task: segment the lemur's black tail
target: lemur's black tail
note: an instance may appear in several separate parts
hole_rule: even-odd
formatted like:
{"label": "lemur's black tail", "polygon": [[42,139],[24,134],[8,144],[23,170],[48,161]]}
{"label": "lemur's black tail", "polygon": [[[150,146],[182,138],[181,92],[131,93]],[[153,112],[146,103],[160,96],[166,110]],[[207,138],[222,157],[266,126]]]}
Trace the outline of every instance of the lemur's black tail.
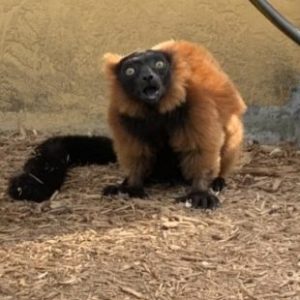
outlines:
{"label": "lemur's black tail", "polygon": [[32,155],[25,164],[22,173],[10,179],[8,190],[9,195],[13,198],[19,200],[29,200],[37,202],[41,202],[50,198],[52,194],[62,186],[66,177],[69,168],[89,164],[106,164],[116,161],[116,156],[113,150],[112,140],[106,137],[92,137],[76,135],[74,136],[64,136],[51,138],[38,145]]}

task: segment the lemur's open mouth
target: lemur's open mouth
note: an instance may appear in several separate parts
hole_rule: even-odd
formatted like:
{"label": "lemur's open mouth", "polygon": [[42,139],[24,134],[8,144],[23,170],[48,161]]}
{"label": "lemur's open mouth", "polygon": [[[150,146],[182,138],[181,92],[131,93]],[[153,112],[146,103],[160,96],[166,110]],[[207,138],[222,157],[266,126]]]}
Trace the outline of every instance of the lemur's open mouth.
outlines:
{"label": "lemur's open mouth", "polygon": [[158,103],[161,97],[161,89],[159,85],[156,85],[152,84],[147,86],[142,90],[143,96],[143,100],[147,103],[151,105]]}
{"label": "lemur's open mouth", "polygon": [[147,87],[143,89],[143,93],[149,98],[156,98],[158,94],[159,90],[159,87],[152,85],[151,86],[147,86]]}

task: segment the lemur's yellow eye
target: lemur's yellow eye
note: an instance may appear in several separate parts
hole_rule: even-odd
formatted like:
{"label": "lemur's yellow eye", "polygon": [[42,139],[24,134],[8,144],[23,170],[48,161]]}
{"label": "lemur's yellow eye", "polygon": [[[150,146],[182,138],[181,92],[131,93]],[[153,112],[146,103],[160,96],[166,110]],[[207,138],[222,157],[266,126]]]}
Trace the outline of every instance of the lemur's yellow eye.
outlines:
{"label": "lemur's yellow eye", "polygon": [[131,76],[135,74],[135,69],[133,67],[129,67],[125,70],[125,74],[128,76]]}
{"label": "lemur's yellow eye", "polygon": [[158,69],[160,69],[164,68],[165,64],[163,61],[158,61],[155,63],[155,67]]}

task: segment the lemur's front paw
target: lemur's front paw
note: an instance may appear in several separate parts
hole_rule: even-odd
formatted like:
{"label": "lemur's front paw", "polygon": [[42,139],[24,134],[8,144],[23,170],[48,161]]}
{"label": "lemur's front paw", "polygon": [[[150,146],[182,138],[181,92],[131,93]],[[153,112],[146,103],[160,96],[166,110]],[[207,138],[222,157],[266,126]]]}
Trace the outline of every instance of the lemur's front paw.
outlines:
{"label": "lemur's front paw", "polygon": [[121,184],[117,184],[119,185],[110,185],[106,186],[103,190],[103,195],[116,195],[121,193],[126,194],[130,197],[135,198],[143,198],[147,197],[147,193],[145,191],[143,187],[132,187],[127,185]]}
{"label": "lemur's front paw", "polygon": [[205,191],[197,191],[195,192],[191,192],[184,196],[179,198],[178,201],[181,202],[185,202],[187,206],[194,208],[207,209],[215,209],[220,206],[220,202],[218,198],[216,196],[209,192]]}
{"label": "lemur's front paw", "polygon": [[120,185],[108,185],[105,187],[104,188],[102,192],[102,194],[106,196],[111,195],[117,195],[119,193],[120,189]]}
{"label": "lemur's front paw", "polygon": [[217,177],[212,181],[211,186],[211,187],[213,191],[219,193],[217,192],[221,192],[226,186],[226,183],[224,178],[220,177]]}
{"label": "lemur's front paw", "polygon": [[137,187],[123,186],[121,190],[122,193],[128,194],[129,197],[138,198],[146,198],[148,196],[143,187]]}

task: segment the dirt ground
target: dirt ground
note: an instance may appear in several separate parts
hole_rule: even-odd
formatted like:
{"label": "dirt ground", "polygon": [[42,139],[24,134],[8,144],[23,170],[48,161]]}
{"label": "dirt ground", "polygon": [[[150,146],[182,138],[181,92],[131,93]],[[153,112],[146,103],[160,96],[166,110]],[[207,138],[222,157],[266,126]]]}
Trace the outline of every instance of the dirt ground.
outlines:
{"label": "dirt ground", "polygon": [[221,194],[222,206],[213,213],[190,209],[173,202],[173,198],[184,193],[183,188],[168,188],[156,186],[149,190],[151,197],[147,200],[127,200],[123,197],[107,198],[101,196],[100,191],[103,186],[121,179],[121,174],[114,165],[105,167],[95,166],[79,168],[72,171],[68,181],[60,192],[50,201],[40,204],[11,201],[5,193],[8,178],[20,168],[32,148],[44,136],[24,133],[16,135],[1,135],[0,140],[1,174],[0,183],[0,300],[34,299],[102,300],[115,299],[156,299],[163,300],[172,299],[239,300],[300,299],[300,152],[288,145],[277,147],[253,145],[246,147],[243,158],[243,167],[229,181],[229,187]]}

